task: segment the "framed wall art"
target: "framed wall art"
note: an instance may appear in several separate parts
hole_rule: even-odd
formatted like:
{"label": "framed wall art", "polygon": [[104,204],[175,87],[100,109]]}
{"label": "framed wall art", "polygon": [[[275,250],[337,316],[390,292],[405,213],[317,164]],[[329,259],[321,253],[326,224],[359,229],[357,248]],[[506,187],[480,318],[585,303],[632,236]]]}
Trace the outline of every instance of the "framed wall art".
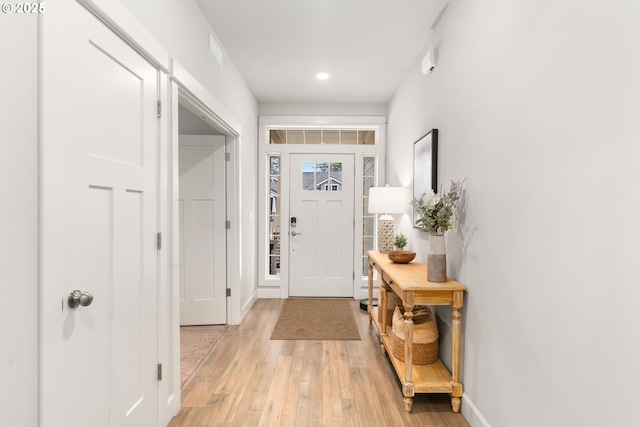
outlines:
{"label": "framed wall art", "polygon": [[[419,199],[430,189],[437,193],[437,171],[438,149],[438,129],[432,129],[413,143],[413,198]],[[418,218],[415,208],[413,211],[413,226],[417,228],[416,221]]]}

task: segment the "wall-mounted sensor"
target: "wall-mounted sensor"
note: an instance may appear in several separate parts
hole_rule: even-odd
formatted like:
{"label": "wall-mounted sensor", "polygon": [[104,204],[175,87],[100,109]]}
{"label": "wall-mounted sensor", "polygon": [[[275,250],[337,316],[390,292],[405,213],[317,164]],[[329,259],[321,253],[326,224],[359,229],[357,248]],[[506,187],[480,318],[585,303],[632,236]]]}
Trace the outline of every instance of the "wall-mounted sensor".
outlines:
{"label": "wall-mounted sensor", "polygon": [[422,61],[421,67],[423,75],[424,74],[428,74],[435,68],[436,62],[436,47],[429,49]]}

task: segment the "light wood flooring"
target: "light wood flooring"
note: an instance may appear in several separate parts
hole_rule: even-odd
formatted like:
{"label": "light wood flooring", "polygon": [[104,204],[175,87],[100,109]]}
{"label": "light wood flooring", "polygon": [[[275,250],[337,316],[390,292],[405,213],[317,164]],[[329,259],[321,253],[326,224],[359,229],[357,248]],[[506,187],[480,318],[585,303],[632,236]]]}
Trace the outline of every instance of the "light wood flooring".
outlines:
{"label": "light wood flooring", "polygon": [[260,426],[312,427],[317,426],[359,426],[363,427],[420,426],[456,427],[469,425],[462,415],[452,413],[448,394],[416,394],[411,414],[404,411],[400,384],[387,357],[381,354],[378,337],[365,312],[359,309],[358,302],[353,300],[352,307],[361,335],[361,341],[271,341],[270,336],[281,306],[282,300],[258,300],[240,326],[231,326],[217,347],[200,366],[194,378],[182,393],[182,408],[170,423],[168,427]]}

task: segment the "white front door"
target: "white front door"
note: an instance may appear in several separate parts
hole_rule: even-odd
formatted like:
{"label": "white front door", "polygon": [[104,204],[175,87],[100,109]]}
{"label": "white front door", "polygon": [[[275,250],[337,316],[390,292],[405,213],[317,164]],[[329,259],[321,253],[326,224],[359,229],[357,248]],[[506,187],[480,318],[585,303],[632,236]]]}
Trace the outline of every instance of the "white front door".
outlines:
{"label": "white front door", "polygon": [[225,187],[225,136],[201,136],[181,135],[179,148],[180,192],[179,210],[180,216],[180,313],[181,325],[226,324],[226,270]]}
{"label": "white front door", "polygon": [[[41,120],[41,287],[40,405],[42,426],[84,427],[89,426],[156,426],[158,417],[157,377],[158,349],[158,255],[156,241],[158,210],[157,104],[158,72],[147,61],[74,1],[61,0],[42,17]],[[67,296],[74,290],[92,294],[92,303],[71,308]]]}
{"label": "white front door", "polygon": [[354,269],[353,264],[354,208],[354,156],[346,154],[290,154],[290,207],[289,230],[290,266],[289,295],[294,296],[344,297],[353,296]]}

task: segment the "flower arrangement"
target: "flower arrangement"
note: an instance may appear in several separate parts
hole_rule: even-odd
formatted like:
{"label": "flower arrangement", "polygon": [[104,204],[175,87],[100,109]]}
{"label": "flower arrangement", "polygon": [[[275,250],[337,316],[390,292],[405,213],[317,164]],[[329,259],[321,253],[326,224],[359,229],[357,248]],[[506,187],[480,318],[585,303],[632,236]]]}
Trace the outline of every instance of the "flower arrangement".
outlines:
{"label": "flower arrangement", "polygon": [[419,218],[416,222],[417,226],[426,231],[432,235],[444,235],[445,232],[452,228],[452,220],[459,203],[461,195],[466,180],[452,181],[448,192],[441,192],[437,194],[430,190],[429,193],[424,193],[419,200],[414,198],[411,203],[418,213]]}

